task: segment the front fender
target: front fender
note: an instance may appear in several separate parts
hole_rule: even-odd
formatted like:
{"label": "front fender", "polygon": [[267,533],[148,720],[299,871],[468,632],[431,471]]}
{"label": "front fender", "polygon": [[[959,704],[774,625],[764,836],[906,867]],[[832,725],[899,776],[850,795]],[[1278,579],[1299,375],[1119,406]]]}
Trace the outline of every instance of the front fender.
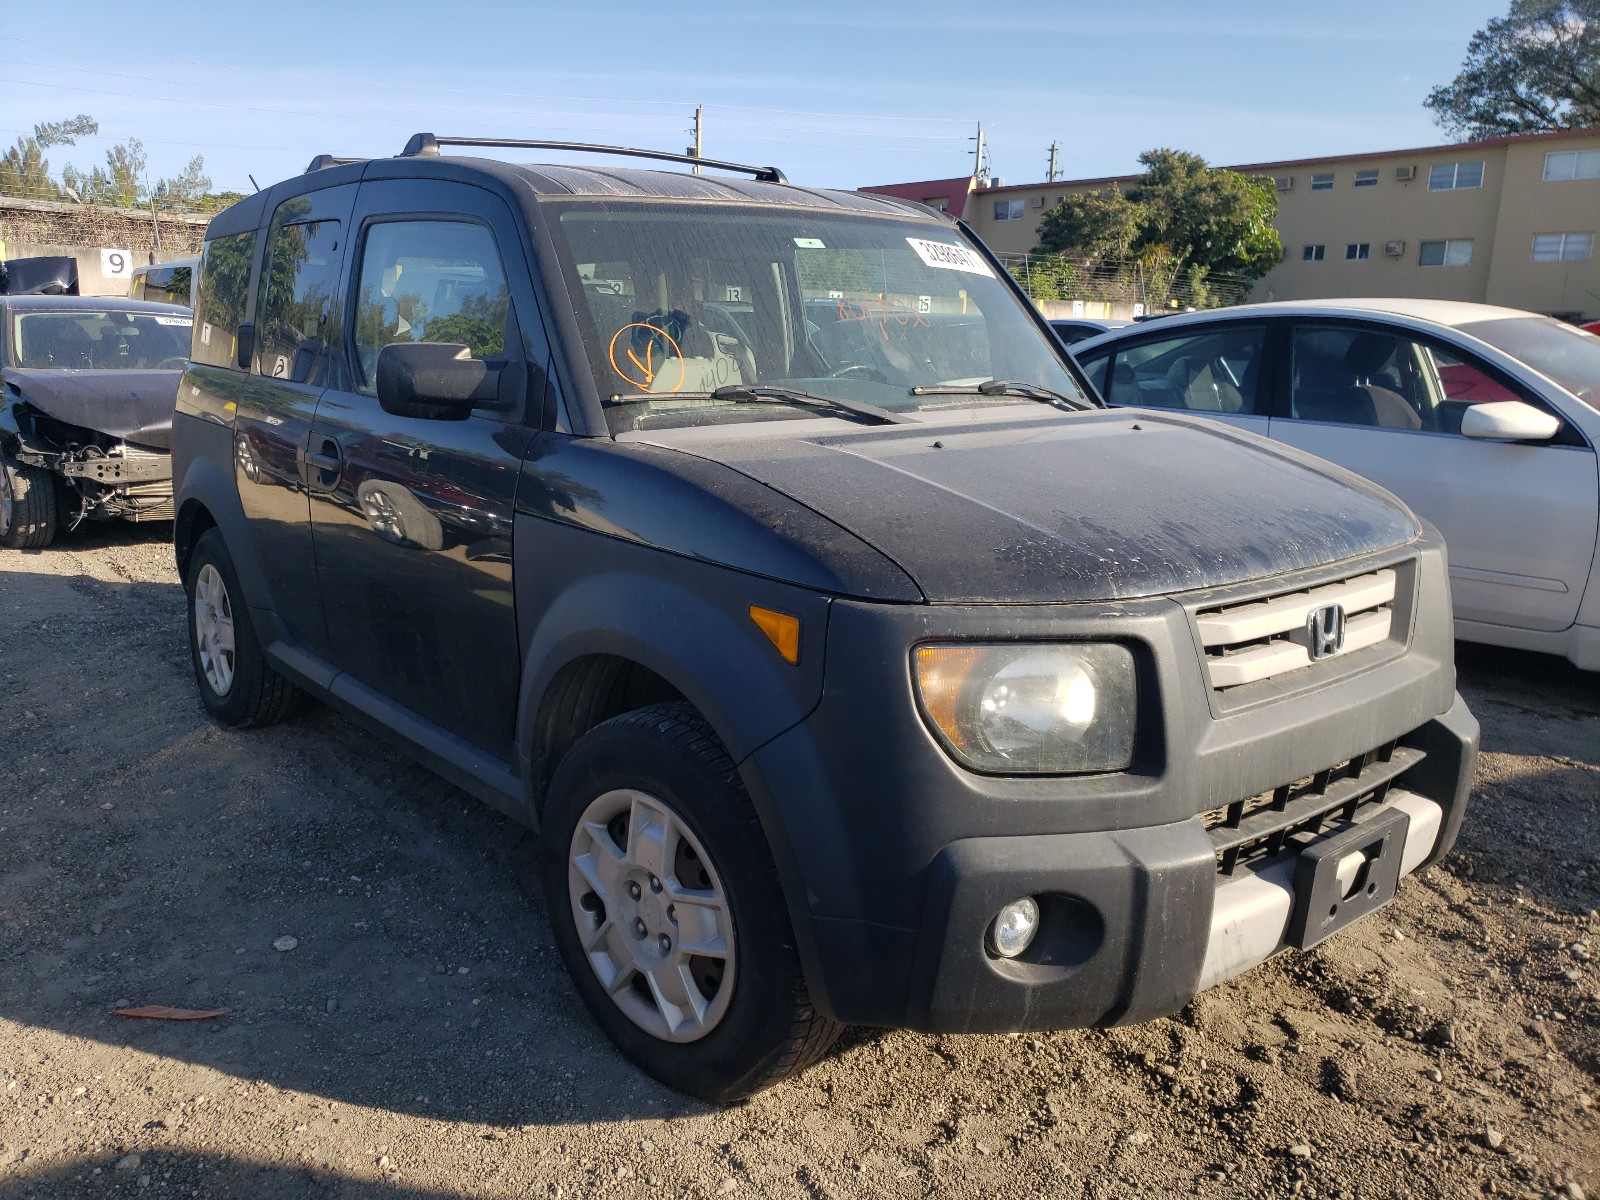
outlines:
{"label": "front fender", "polygon": [[[519,515],[514,537],[519,631],[523,633],[523,677],[518,706],[518,753],[531,807],[537,808],[542,777],[535,727],[543,699],[561,669],[588,655],[612,655],[638,663],[667,681],[707,718],[736,762],[804,718],[816,704],[821,692],[829,596],[531,516]],[[786,663],[749,615],[752,604],[797,616],[801,625],[799,661]]]}
{"label": "front fender", "polygon": [[196,525],[208,513],[210,522],[220,529],[248,603],[252,609],[271,608],[271,598],[257,559],[249,550],[252,541],[233,475],[233,436],[231,427],[179,411],[174,415],[173,432],[174,503],[175,507],[174,550],[180,577],[184,576]]}

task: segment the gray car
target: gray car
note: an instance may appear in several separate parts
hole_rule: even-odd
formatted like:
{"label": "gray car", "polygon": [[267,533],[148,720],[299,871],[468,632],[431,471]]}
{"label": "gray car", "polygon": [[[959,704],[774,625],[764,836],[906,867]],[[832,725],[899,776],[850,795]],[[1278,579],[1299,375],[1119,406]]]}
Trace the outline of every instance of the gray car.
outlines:
{"label": "gray car", "polygon": [[187,308],[132,300],[53,295],[0,296],[0,370],[5,386],[0,402],[0,545],[20,549],[48,546],[61,526],[74,527],[85,519],[169,520],[173,517],[170,435],[174,402],[181,371],[187,360],[192,321]]}

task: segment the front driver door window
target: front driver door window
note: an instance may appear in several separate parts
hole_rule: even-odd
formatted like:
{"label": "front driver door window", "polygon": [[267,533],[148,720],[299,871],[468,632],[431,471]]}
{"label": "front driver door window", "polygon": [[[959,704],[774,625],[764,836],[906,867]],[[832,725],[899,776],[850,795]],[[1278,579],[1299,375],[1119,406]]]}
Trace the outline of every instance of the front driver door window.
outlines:
{"label": "front driver door window", "polygon": [[[507,286],[520,252],[509,212],[477,189],[440,185],[424,188],[384,181],[363,185],[358,199],[349,316],[350,383],[326,392],[316,414],[311,506],[319,584],[325,598],[331,661],[357,682],[499,757],[509,759],[519,666],[510,566],[513,503],[521,460],[532,431],[521,421],[528,376],[519,329],[524,309],[510,302]],[[455,343],[500,371],[500,399],[490,405],[448,415],[384,409],[376,392],[376,366],[382,347],[399,342]],[[444,211],[426,218],[384,219],[397,208],[416,210],[425,198]]]}
{"label": "front driver door window", "polygon": [[1095,380],[1110,405],[1180,409],[1266,432],[1266,422],[1258,399],[1265,340],[1265,325],[1230,323],[1221,328],[1122,346],[1115,349],[1108,377]]}
{"label": "front driver door window", "polygon": [[1291,416],[1271,419],[1271,436],[1353,470],[1393,492],[1444,534],[1448,545],[1454,609],[1458,620],[1550,630],[1566,629],[1575,618],[1595,544],[1599,490],[1594,453],[1585,446],[1541,442],[1507,443],[1461,437],[1461,415],[1473,402],[1532,398],[1469,351],[1402,330],[1377,326],[1303,322],[1291,334]]}

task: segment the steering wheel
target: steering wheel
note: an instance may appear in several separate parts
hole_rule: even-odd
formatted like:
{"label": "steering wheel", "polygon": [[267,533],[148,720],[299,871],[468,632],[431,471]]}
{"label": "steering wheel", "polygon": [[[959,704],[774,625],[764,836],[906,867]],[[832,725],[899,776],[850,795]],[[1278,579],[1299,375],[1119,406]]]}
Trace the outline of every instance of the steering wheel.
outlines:
{"label": "steering wheel", "polygon": [[155,369],[166,369],[172,367],[183,368],[187,366],[189,360],[186,356],[180,355],[173,355],[159,361]]}

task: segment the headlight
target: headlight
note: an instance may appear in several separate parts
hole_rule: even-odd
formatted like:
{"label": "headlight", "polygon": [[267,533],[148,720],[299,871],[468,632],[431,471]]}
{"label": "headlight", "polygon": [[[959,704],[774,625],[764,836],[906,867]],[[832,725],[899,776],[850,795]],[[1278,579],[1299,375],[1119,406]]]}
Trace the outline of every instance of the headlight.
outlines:
{"label": "headlight", "polygon": [[1018,645],[929,644],[915,648],[915,677],[923,711],[945,749],[962,765],[978,771],[1000,774],[1074,774],[1124,770],[1131,764],[1136,710],[1136,687],[1133,655],[1126,647],[1111,642]]}

